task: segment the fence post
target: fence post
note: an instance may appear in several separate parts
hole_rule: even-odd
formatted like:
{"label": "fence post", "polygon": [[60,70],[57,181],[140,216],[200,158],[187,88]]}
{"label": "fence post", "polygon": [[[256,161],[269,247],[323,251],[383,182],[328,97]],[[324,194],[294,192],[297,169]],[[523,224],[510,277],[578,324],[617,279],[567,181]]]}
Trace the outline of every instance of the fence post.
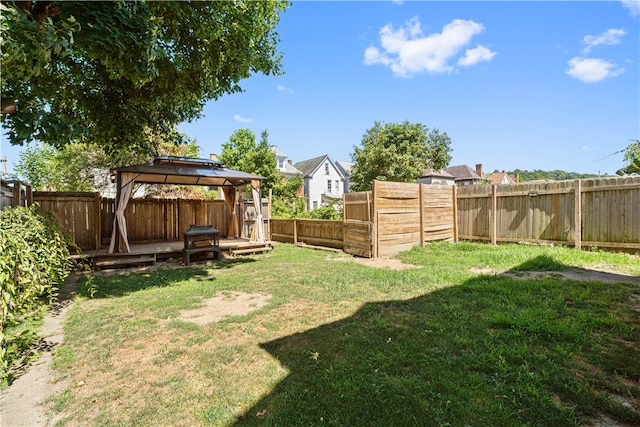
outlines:
{"label": "fence post", "polygon": [[21,193],[21,186],[20,182],[15,182],[13,188],[13,195],[12,206],[14,207],[18,206],[22,206]]}
{"label": "fence post", "polygon": [[490,230],[491,244],[495,246],[497,243],[497,184],[493,184],[491,188],[491,203],[490,226]]}
{"label": "fence post", "polygon": [[458,232],[457,219],[458,215],[457,208],[457,187],[454,183],[452,192],[453,194],[453,203],[452,207],[453,213],[453,237],[454,243],[458,243]]}
{"label": "fence post", "polygon": [[423,203],[424,205],[423,193],[424,185],[426,184],[418,184],[419,186],[419,203],[420,233],[419,231],[420,246],[424,246],[425,242],[424,231],[424,208]]}
{"label": "fence post", "polygon": [[297,242],[297,219],[294,218],[293,221],[293,244],[295,245]]}
{"label": "fence post", "polygon": [[582,234],[581,223],[582,216],[581,203],[581,182],[579,179],[575,181],[574,188],[574,243],[576,249],[581,249],[582,245],[581,234]]}
{"label": "fence post", "polygon": [[101,218],[101,212],[100,193],[95,191],[94,196],[94,209],[95,231],[94,230],[95,238],[95,249],[98,250],[101,248],[102,233]]}

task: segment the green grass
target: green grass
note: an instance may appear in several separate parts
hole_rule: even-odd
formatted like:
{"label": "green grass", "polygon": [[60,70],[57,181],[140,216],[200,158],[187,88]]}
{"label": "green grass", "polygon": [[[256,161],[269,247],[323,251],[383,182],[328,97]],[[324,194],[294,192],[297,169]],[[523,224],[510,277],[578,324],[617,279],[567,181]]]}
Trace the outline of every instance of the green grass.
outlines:
{"label": "green grass", "polygon": [[[576,251],[569,248],[507,245],[495,247],[464,243],[419,246],[398,257],[421,268],[401,270],[377,269],[350,262],[335,262],[333,254],[278,244],[273,252],[204,266],[92,278],[93,299],[84,296],[75,302],[65,328],[65,342],[56,354],[56,369],[72,382],[52,405],[61,425],[71,425],[350,426],[467,426],[557,426],[588,425],[594,418],[605,417],[627,425],[640,424],[640,286],[633,284],[572,281],[557,275],[537,279],[504,277],[501,272],[548,271],[560,272],[567,268],[603,268],[640,276],[640,259],[630,255]],[[180,311],[199,305],[204,299],[232,291],[271,294],[267,306],[249,313],[202,326],[176,319]]]}

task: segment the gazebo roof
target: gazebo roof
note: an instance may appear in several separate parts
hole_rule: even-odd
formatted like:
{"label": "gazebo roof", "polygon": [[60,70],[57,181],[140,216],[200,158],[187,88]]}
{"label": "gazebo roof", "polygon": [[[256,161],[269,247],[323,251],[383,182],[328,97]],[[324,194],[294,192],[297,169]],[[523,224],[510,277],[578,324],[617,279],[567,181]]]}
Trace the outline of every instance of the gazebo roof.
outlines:
{"label": "gazebo roof", "polygon": [[213,160],[175,157],[156,157],[151,163],[128,166],[112,169],[112,174],[119,173],[132,173],[136,175],[134,181],[141,183],[153,183],[187,185],[218,186],[239,186],[249,184],[254,180],[264,180],[264,177],[226,168],[221,162]]}

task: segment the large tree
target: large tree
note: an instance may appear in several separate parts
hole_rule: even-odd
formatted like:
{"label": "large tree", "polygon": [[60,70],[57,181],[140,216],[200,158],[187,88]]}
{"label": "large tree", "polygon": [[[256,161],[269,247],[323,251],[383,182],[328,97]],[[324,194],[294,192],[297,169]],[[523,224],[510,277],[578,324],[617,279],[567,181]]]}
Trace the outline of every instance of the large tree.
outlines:
{"label": "large tree", "polygon": [[281,180],[281,175],[277,168],[276,154],[271,150],[268,140],[268,134],[266,130],[262,132],[260,142],[256,144],[256,135],[249,129],[238,129],[230,136],[229,141],[222,144],[222,151],[220,157],[220,161],[230,168],[258,175],[266,178],[262,181],[261,188],[264,194]]}
{"label": "large tree", "polygon": [[276,48],[279,40],[275,28],[288,3],[279,0],[176,2],[137,1],[74,2],[37,0],[5,2],[1,4],[2,75],[1,80],[3,123],[12,144],[21,145],[34,139],[59,147],[71,142],[90,142],[99,144],[109,151],[116,151],[123,147],[149,149],[149,134],[166,131],[175,124],[199,117],[205,102],[240,90],[239,81],[259,72],[269,75],[281,73],[281,57]]}
{"label": "large tree", "polygon": [[351,190],[356,191],[366,191],[371,189],[373,180],[405,182],[414,182],[419,178],[426,168],[440,169],[446,167],[451,159],[451,142],[446,133],[440,134],[437,128],[430,131],[424,124],[405,122],[399,123],[385,123],[375,122],[374,126],[363,135],[361,147],[354,147],[352,158],[354,164],[351,177]]}

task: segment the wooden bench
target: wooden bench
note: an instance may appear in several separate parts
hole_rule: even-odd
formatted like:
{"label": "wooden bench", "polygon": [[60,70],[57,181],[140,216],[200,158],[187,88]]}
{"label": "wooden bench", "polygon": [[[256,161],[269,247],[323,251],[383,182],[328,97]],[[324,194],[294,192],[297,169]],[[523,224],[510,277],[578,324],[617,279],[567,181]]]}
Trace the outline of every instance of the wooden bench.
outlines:
{"label": "wooden bench", "polygon": [[221,248],[218,246],[212,246],[208,245],[206,246],[193,248],[184,250],[183,259],[185,265],[189,266],[191,261],[191,256],[194,254],[206,252],[212,252],[214,260],[221,260]]}
{"label": "wooden bench", "polygon": [[128,266],[148,264],[156,264],[156,252],[146,252],[144,253],[117,253],[95,254],[92,259],[92,269],[114,268]]}

